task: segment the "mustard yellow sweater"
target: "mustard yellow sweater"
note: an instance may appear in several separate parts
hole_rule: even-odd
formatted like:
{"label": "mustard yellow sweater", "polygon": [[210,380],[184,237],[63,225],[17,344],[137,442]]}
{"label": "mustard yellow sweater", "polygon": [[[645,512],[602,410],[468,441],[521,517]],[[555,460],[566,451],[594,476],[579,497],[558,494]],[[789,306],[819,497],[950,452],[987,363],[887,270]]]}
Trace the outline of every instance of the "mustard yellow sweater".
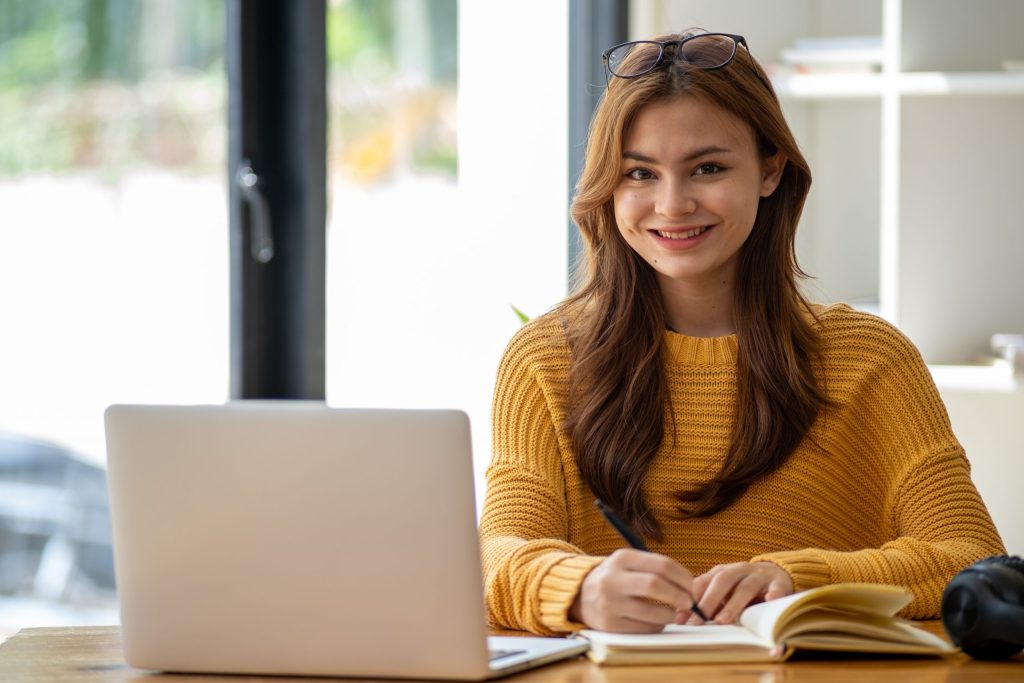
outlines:
{"label": "mustard yellow sweater", "polygon": [[[736,397],[736,337],[696,338],[665,332],[664,367],[677,418],[676,439],[666,438],[645,479],[645,498],[663,527],[665,542],[650,544],[651,550],[675,558],[697,576],[720,563],[770,560],[789,572],[797,591],[829,583],[853,581],[889,583],[908,587],[916,597],[903,614],[913,619],[938,617],[943,587],[955,573],[973,561],[1005,550],[969,474],[969,466],[929,373],[914,345],[887,322],[841,304],[819,309],[824,354],[815,372],[834,406],[824,411],[784,466],[759,481],[727,509],[708,518],[679,520],[673,493],[693,488],[719,469],[727,445]],[[624,543],[593,506],[594,496],[580,478],[568,440],[560,428],[566,417],[569,352],[561,322],[548,316],[525,326],[510,342],[499,369],[493,404],[493,455],[481,525],[488,613],[493,626],[550,634],[581,628],[566,615],[586,573]]]}

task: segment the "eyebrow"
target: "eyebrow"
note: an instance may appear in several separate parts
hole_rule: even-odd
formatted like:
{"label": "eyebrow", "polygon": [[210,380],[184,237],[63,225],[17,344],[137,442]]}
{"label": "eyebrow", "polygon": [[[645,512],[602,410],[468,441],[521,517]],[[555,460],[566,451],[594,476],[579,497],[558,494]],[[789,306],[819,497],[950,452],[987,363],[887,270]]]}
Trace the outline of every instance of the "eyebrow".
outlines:
{"label": "eyebrow", "polygon": [[[701,157],[712,154],[727,154],[732,152],[729,149],[715,145],[709,145],[693,151],[682,160],[684,162],[689,162]],[[645,163],[655,164],[660,162],[656,159],[635,151],[627,150],[623,152],[623,159],[627,158]]]}

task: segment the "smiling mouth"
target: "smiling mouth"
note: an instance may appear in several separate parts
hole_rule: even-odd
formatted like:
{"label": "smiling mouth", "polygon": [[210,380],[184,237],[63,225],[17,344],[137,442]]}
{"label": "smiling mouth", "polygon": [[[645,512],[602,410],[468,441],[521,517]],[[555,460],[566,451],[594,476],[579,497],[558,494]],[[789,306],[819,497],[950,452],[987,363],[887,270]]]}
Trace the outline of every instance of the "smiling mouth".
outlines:
{"label": "smiling mouth", "polygon": [[691,230],[683,231],[669,231],[653,230],[658,236],[668,239],[679,240],[693,238],[711,229],[713,226],[701,226]]}

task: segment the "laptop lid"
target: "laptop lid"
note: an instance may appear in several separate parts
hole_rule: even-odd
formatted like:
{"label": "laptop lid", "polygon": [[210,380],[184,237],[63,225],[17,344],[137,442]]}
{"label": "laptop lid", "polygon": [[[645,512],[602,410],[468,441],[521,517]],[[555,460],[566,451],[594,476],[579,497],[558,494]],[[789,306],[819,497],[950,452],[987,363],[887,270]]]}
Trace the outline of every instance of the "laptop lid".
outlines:
{"label": "laptop lid", "polygon": [[[105,415],[116,576],[121,606],[123,648],[129,665],[147,669],[233,673],[477,679],[494,675],[488,657],[468,418],[460,411],[335,409],[308,402],[241,402],[218,406],[110,406]],[[503,663],[517,670],[538,659],[522,652]]]}

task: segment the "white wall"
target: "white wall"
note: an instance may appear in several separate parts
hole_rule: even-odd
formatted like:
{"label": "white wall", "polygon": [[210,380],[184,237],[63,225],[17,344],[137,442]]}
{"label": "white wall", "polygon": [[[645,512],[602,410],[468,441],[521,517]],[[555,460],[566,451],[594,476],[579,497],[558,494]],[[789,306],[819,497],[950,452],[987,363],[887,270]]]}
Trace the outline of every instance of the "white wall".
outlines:
{"label": "white wall", "polygon": [[972,478],[987,506],[1010,554],[1024,555],[1024,469],[1024,374],[1013,375],[1010,367],[1002,362],[987,368],[946,366],[932,368],[956,434],[964,447],[971,465]]}

